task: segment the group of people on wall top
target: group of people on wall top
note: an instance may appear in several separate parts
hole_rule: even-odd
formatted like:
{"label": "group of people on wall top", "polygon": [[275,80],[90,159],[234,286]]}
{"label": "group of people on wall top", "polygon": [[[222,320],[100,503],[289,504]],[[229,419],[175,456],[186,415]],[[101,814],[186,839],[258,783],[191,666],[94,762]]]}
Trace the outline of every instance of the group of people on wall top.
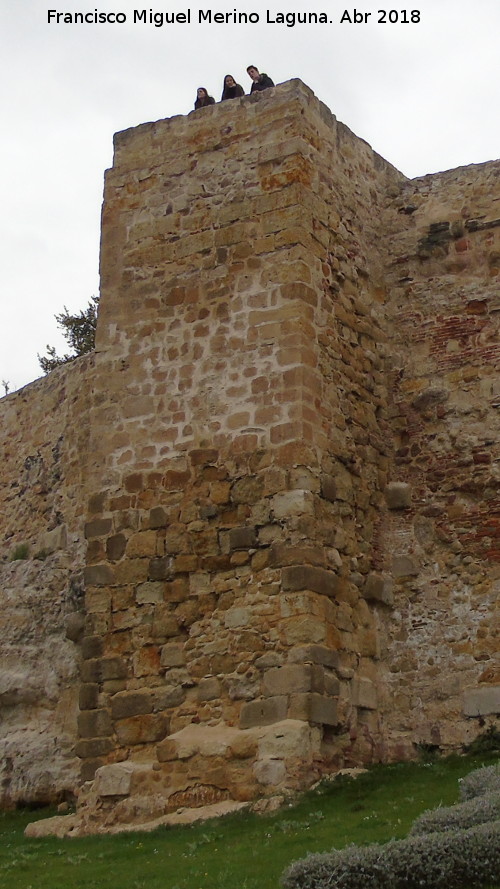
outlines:
{"label": "group of people on wall top", "polygon": [[[250,93],[267,89],[275,85],[271,78],[266,73],[260,73],[255,66],[251,65],[246,69],[252,81]],[[232,75],[227,74],[224,78],[221,101],[234,98],[240,97],[245,95],[243,87],[235,81]],[[194,106],[195,110],[202,107],[215,104],[215,99],[209,95],[206,87],[199,87],[197,90],[197,97]]]}

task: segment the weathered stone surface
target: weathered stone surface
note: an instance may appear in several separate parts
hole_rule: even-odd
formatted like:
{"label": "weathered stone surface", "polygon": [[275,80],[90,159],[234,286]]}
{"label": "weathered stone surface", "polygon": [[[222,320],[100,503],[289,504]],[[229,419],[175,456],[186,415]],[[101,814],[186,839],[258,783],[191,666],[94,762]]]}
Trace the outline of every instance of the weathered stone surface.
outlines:
{"label": "weathered stone surface", "polygon": [[111,737],[99,737],[101,738],[80,739],[75,746],[75,752],[78,757],[85,760],[92,760],[106,755],[112,751],[114,747],[114,742]]}
{"label": "weathered stone surface", "polygon": [[199,683],[197,691],[197,696],[199,701],[206,701],[213,700],[220,697],[221,691],[221,685],[218,679],[212,676],[211,678],[203,679]]}
{"label": "weathered stone surface", "polygon": [[372,681],[367,678],[357,678],[353,680],[352,689],[353,704],[358,707],[372,710],[377,708],[377,694],[376,689]]}
{"label": "weathered stone surface", "polygon": [[251,701],[242,705],[240,717],[240,728],[244,729],[256,726],[265,725],[280,721],[286,717],[287,713],[287,700],[286,696],[282,695],[277,697],[260,700]]}
{"label": "weathered stone surface", "polygon": [[281,786],[286,776],[286,768],[283,760],[267,757],[258,760],[254,767],[254,774],[260,784],[266,786]]}
{"label": "weathered stone surface", "polygon": [[394,605],[393,583],[392,578],[386,574],[380,574],[372,571],[367,577],[363,591],[364,597],[368,600],[381,602],[390,606]]}
{"label": "weathered stone surface", "polygon": [[149,690],[133,692],[120,692],[114,695],[111,699],[111,716],[115,720],[143,714],[151,713],[153,708],[153,700]]}
{"label": "weathered stone surface", "polygon": [[420,570],[419,561],[417,557],[411,554],[399,554],[393,556],[392,565],[392,573],[395,578],[401,578],[411,576],[418,576]]}
{"label": "weathered stone surface", "polygon": [[92,738],[110,736],[112,733],[112,725],[109,712],[103,709],[95,709],[97,710],[84,711],[79,714],[78,719],[78,729],[81,738]]}
{"label": "weathered stone surface", "polygon": [[107,586],[115,582],[115,575],[110,565],[106,564],[102,564],[100,565],[87,566],[85,569],[84,574],[85,583],[89,586]]}
{"label": "weathered stone surface", "polygon": [[410,507],[412,496],[411,487],[409,484],[400,482],[392,482],[385,488],[385,497],[389,509],[394,510],[406,509]]}
{"label": "weathered stone surface", "polygon": [[287,694],[296,692],[315,691],[323,691],[324,683],[324,677],[322,668],[318,666],[308,665],[291,665],[271,669],[266,671],[263,678],[263,686],[264,694],[271,696]]}
{"label": "weathered stone surface", "polygon": [[97,796],[101,797],[116,796],[128,796],[132,789],[135,776],[144,772],[145,768],[143,765],[127,762],[103,766],[97,770],[95,780],[95,789]]}
{"label": "weathered stone surface", "polygon": [[464,690],[463,701],[463,706],[464,714],[470,717],[500,714],[500,685],[495,686],[488,686],[473,688],[468,688]]}
{"label": "weathered stone surface", "polygon": [[229,535],[230,550],[250,549],[249,548],[255,547],[257,542],[256,531],[254,527],[242,527],[240,528],[235,528],[230,530]]}
{"label": "weathered stone surface", "polygon": [[331,649],[325,646],[317,645],[303,645],[291,649],[288,655],[288,659],[290,663],[313,663],[320,664],[327,667],[333,668],[337,668],[339,664],[339,652]]}
{"label": "weathered stone surface", "polygon": [[68,615],[66,619],[65,632],[66,638],[70,639],[73,642],[78,642],[82,636],[85,624],[85,620],[84,615],[80,612],[75,612]]}
{"label": "weathered stone surface", "polygon": [[335,597],[339,584],[337,576],[331,572],[319,567],[309,566],[304,565],[302,566],[291,566],[283,569],[283,589],[292,591],[299,590],[311,590],[326,596]]}
{"label": "weathered stone surface", "polygon": [[289,718],[293,720],[302,720],[312,723],[317,723],[325,725],[338,725],[338,719],[337,702],[333,699],[327,696],[315,693],[305,693],[303,694],[292,694],[290,697],[290,703],[288,711]]}
{"label": "weathered stone surface", "polygon": [[157,742],[163,739],[168,732],[169,721],[162,715],[158,714],[147,714],[135,716],[120,720],[116,723],[115,728],[119,743],[125,746],[147,743]]}

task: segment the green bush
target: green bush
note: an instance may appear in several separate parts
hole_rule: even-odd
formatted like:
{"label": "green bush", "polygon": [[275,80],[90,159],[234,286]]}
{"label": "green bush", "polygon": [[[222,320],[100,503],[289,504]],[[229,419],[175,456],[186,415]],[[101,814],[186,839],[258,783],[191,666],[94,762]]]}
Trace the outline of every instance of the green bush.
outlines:
{"label": "green bush", "polygon": [[381,860],[384,847],[379,845],[363,847],[350,846],[340,851],[334,850],[330,853],[314,854],[291,865],[282,877],[283,889],[326,889],[326,887],[339,887],[339,889],[393,889],[390,875]]}
{"label": "green bush", "polygon": [[500,821],[496,821],[474,827],[467,830],[454,830],[414,837],[390,843],[384,849],[384,863],[393,876],[395,889],[472,889],[490,884],[497,879],[500,872]]}
{"label": "green bush", "polygon": [[463,801],[478,797],[491,792],[500,792],[500,763],[494,765],[481,768],[473,771],[459,781],[460,795],[461,800]]}
{"label": "green bush", "polygon": [[500,791],[472,798],[462,803],[448,807],[442,807],[424,812],[414,823],[410,831],[410,835],[419,835],[456,829],[466,829],[484,823],[500,819]]}
{"label": "green bush", "polygon": [[292,865],[283,875],[282,882],[284,889],[390,889],[476,889],[496,881],[500,872],[500,820],[466,829],[410,837],[383,845],[363,848],[352,848],[321,855],[313,855]]}
{"label": "green bush", "polygon": [[29,556],[29,545],[26,543],[22,543],[17,545],[11,554],[10,561],[27,560]]}
{"label": "green bush", "polygon": [[465,752],[472,755],[495,754],[500,754],[500,727],[491,724],[488,729],[480,734],[468,745],[463,748]]}

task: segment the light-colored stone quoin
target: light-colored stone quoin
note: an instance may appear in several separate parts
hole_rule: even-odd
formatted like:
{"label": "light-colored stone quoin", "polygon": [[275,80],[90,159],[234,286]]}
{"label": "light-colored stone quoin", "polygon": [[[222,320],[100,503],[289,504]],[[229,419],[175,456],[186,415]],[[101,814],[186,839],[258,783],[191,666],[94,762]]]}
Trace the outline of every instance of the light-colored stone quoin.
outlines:
{"label": "light-colored stone quoin", "polygon": [[113,166],[106,174],[101,241],[101,295],[95,352],[1,400],[1,669],[3,802],[56,799],[78,792],[78,807],[67,832],[82,833],[168,818],[180,809],[236,806],[306,788],[325,774],[346,767],[413,756],[422,742],[454,750],[477,735],[498,711],[498,588],[500,573],[498,280],[500,272],[499,161],[408,180],[335,118],[297,79],[268,91],[116,134]]}

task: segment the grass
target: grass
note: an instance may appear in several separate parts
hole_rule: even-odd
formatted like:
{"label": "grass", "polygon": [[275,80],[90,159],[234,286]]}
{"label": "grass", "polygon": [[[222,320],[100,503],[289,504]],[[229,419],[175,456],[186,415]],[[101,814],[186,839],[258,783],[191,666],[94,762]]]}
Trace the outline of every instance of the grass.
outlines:
{"label": "grass", "polygon": [[423,762],[374,767],[356,780],[342,778],[326,783],[305,795],[296,803],[271,816],[242,814],[187,827],[165,828],[152,832],[68,839],[26,839],[22,833],[27,823],[54,814],[46,810],[0,813],[0,886],[9,889],[278,889],[280,875],[288,864],[310,852],[323,851],[353,843],[383,842],[406,835],[414,819],[425,809],[452,804],[458,800],[458,779],[473,769],[497,760],[492,756],[476,755]]}
{"label": "grass", "polygon": [[27,560],[29,557],[29,545],[26,543],[22,543],[17,545],[11,554],[10,561]]}

